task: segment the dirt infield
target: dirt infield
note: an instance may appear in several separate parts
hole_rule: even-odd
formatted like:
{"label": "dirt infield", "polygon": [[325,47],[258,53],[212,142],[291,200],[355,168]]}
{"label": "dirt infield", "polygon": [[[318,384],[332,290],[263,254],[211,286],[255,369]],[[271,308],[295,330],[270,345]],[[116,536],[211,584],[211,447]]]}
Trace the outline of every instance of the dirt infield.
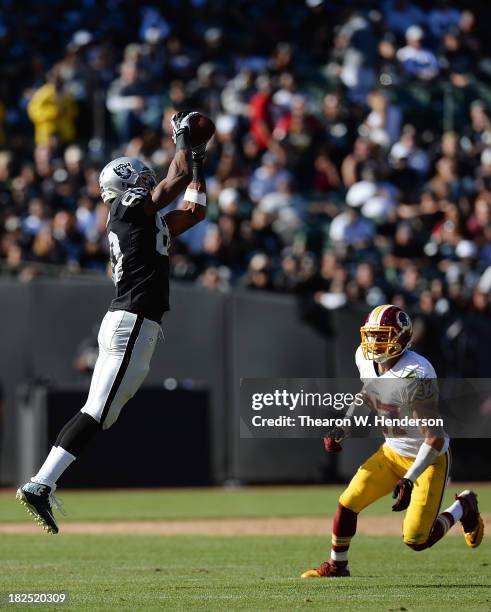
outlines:
{"label": "dirt infield", "polygon": [[[321,517],[276,517],[270,518],[185,520],[141,521],[74,522],[62,522],[61,531],[65,534],[94,535],[129,535],[142,536],[146,535],[165,536],[188,535],[245,536],[298,536],[318,535],[325,536],[330,532],[331,518]],[[400,536],[402,532],[402,517],[394,515],[382,516],[359,516],[357,533],[366,535],[389,536]],[[39,527],[33,523],[28,521],[20,523],[0,523],[0,534],[41,534]],[[488,533],[491,529],[491,513],[483,515]],[[451,535],[460,535],[460,528],[450,530]]]}

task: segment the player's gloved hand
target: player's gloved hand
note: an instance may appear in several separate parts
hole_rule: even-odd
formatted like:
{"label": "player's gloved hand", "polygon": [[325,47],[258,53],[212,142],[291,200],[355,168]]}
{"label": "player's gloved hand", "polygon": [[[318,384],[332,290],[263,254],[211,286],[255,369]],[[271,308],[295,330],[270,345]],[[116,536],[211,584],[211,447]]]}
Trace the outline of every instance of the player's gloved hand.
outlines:
{"label": "player's gloved hand", "polygon": [[410,503],[412,491],[414,485],[411,479],[403,478],[398,480],[395,486],[392,496],[396,500],[392,507],[392,511],[398,512],[407,509]]}
{"label": "player's gloved hand", "polygon": [[340,427],[335,427],[328,432],[325,436],[323,440],[324,444],[324,448],[327,453],[337,453],[341,451],[342,447],[340,443],[344,438],[346,436],[346,432]]}
{"label": "player's gloved hand", "polygon": [[179,111],[172,116],[170,122],[171,120],[172,131],[173,129],[172,139],[175,144],[179,134],[186,130],[189,131],[190,129],[190,119],[194,116],[196,116],[200,113],[193,111]]}

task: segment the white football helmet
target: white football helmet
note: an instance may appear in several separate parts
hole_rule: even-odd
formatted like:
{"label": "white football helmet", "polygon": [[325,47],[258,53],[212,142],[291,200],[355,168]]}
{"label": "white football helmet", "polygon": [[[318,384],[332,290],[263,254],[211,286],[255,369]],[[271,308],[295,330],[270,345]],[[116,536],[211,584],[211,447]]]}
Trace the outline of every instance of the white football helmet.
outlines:
{"label": "white football helmet", "polygon": [[155,172],[137,158],[131,157],[120,157],[109,162],[102,170],[99,177],[99,183],[101,195],[104,202],[109,202],[131,187],[143,187],[151,190],[157,183]]}

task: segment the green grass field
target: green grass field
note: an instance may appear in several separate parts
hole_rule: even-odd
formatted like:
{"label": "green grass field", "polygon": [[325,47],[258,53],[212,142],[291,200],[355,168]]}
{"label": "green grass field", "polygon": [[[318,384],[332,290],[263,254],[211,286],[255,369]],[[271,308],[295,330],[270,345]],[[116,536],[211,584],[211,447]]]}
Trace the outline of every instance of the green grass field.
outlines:
{"label": "green grass field", "polygon": [[[491,610],[491,560],[486,540],[478,550],[467,549],[461,537],[448,538],[430,550],[418,553],[405,548],[399,537],[359,536],[352,542],[351,569],[354,576],[348,579],[300,580],[299,573],[325,559],[329,548],[329,537],[252,537],[174,536],[170,537],[47,535],[36,536],[20,535],[0,535],[0,592],[69,592],[71,602],[59,609],[102,610],[180,610],[185,609],[208,610],[447,610],[457,606],[466,611]],[[338,488],[294,488],[216,489],[175,491],[75,492],[62,494],[69,515],[65,520],[108,520],[274,516],[315,516],[332,513],[339,492]],[[27,521],[27,515],[13,503],[12,491],[0,493],[0,522]],[[491,486],[477,485],[482,509],[487,512],[491,507]],[[384,500],[371,509],[376,514],[389,513],[389,500]],[[57,609],[46,605],[23,606],[16,609]]]}
{"label": "green grass field", "polygon": [[[293,487],[268,487],[177,489],[152,490],[80,491],[60,490],[59,494],[69,515],[62,521],[99,520],[145,520],[244,517],[293,516],[321,516],[334,513],[343,486],[315,486]],[[25,510],[14,501],[12,490],[0,491],[0,522],[26,520]],[[444,507],[452,502],[454,494],[469,486],[476,488],[483,511],[491,512],[491,484],[467,485],[463,483],[453,483],[448,486]],[[391,514],[389,497],[375,503],[363,512],[368,515]]]}

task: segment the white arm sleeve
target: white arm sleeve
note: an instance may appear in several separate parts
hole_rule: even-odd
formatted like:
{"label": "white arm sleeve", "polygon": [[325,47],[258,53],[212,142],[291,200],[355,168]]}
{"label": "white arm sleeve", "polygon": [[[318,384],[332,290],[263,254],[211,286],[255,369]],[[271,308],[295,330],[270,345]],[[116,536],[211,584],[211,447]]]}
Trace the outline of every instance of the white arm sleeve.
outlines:
{"label": "white arm sleeve", "polygon": [[404,477],[414,482],[436,459],[439,456],[440,452],[425,442],[423,442],[420,447],[413,464],[406,473]]}

